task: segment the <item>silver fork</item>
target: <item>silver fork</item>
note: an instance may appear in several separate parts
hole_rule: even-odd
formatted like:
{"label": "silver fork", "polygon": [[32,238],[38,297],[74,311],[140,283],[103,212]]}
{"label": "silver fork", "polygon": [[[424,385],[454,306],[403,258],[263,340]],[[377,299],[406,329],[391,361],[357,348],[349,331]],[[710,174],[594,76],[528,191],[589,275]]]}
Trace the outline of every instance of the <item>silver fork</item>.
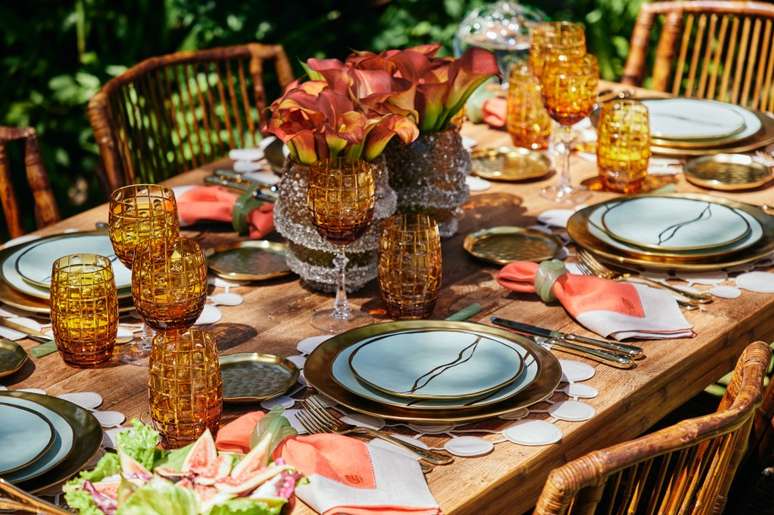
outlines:
{"label": "silver fork", "polygon": [[712,302],[711,294],[704,292],[696,292],[673,286],[665,282],[654,279],[644,276],[636,275],[626,272],[619,272],[612,270],[598,260],[586,250],[580,249],[578,252],[578,257],[594,274],[604,278],[611,279],[622,280],[633,279],[642,281],[660,288],[669,290],[702,304]]}
{"label": "silver fork", "polygon": [[302,401],[303,409],[297,412],[297,418],[304,428],[312,433],[322,433],[331,432],[341,434],[349,434],[369,436],[373,438],[378,438],[408,450],[417,455],[423,460],[434,465],[447,465],[454,461],[453,457],[442,453],[422,448],[399,439],[386,432],[363,427],[349,425],[334,417],[330,414],[320,400],[313,396]]}

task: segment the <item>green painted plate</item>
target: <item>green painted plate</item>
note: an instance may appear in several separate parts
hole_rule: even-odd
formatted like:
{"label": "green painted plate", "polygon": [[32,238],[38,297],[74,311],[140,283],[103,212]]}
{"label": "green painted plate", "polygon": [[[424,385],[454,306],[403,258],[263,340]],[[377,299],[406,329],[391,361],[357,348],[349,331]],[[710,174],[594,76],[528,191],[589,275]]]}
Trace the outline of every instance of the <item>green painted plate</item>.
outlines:
{"label": "green painted plate", "polygon": [[0,403],[0,450],[0,476],[6,476],[30,465],[40,458],[54,443],[54,430],[50,422],[39,413],[22,406]]}

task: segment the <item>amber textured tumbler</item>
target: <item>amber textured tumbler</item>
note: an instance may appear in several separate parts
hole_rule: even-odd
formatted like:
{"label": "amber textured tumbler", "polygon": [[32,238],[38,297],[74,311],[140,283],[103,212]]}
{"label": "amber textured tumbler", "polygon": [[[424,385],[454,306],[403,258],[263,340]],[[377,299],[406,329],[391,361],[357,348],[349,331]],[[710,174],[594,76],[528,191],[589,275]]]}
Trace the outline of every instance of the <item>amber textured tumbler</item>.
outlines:
{"label": "amber textured tumbler", "polygon": [[514,64],[511,68],[507,98],[507,130],[510,135],[515,146],[538,150],[547,149],[552,127],[552,121],[543,104],[539,83],[532,73],[530,66],[525,62]]}
{"label": "amber textured tumbler", "polygon": [[154,426],[161,436],[163,445],[168,448],[178,448],[194,441],[208,428],[214,435],[218,429],[222,411],[222,382],[216,345],[208,332],[195,328],[185,332],[169,331],[160,333],[154,337],[149,362],[149,399],[151,416]]}
{"label": "amber textured tumbler", "polygon": [[597,132],[597,162],[600,176],[606,189],[627,194],[637,193],[641,190],[646,177],[651,153],[650,140],[649,115],[647,107],[639,101],[623,99],[602,104]]}
{"label": "amber textured tumbler", "polygon": [[57,348],[68,365],[84,368],[93,367],[110,360],[116,339],[118,321],[118,303],[113,271],[110,260],[103,256],[92,254],[75,254],[62,257],[55,261],[52,268],[51,295],[50,301],[52,326]]}
{"label": "amber textured tumbler", "polygon": [[207,284],[207,271],[206,258],[197,242],[184,238],[179,238],[171,242],[166,242],[158,246],[151,246],[136,255],[132,273],[132,297],[137,311],[144,319],[146,324],[156,330],[185,329],[190,328],[202,312],[206,300]]}
{"label": "amber textured tumbler", "polygon": [[562,21],[556,22],[544,22],[537,25],[533,28],[530,37],[530,63],[532,70],[536,77],[541,78],[547,54],[551,51],[560,51],[565,54],[576,57],[581,57],[586,54],[586,43],[584,27],[581,23]]}
{"label": "amber textured tumbler", "polygon": [[442,277],[442,256],[440,236],[437,224],[433,218],[428,215],[413,213],[395,215],[385,221],[379,242],[378,279],[381,294],[390,316],[396,319],[413,319],[426,318],[431,315],[439,293]]}

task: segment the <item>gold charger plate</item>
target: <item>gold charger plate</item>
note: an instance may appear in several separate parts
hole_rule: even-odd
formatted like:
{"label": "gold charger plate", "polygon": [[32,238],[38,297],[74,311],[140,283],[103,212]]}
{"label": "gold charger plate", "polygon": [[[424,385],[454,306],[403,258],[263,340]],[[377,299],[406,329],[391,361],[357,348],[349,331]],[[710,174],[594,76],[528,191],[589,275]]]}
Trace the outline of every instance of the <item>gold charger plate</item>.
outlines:
{"label": "gold charger plate", "polygon": [[6,338],[0,338],[0,378],[10,375],[20,370],[28,358],[26,351],[18,344]]}
{"label": "gold charger plate", "polygon": [[[717,270],[736,266],[762,259],[774,250],[774,218],[763,211],[760,207],[728,199],[697,193],[676,193],[672,194],[659,194],[659,196],[671,196],[713,202],[744,211],[761,223],[763,234],[760,241],[752,246],[726,254],[707,256],[652,252],[644,250],[640,252],[631,252],[613,247],[599,240],[588,231],[589,214],[600,205],[598,203],[575,212],[568,221],[567,230],[570,237],[577,245],[591,252],[596,256],[607,262],[632,267],[668,271],[681,271],[696,272]],[[627,198],[633,198],[646,195],[639,195]],[[615,198],[605,202],[617,201]]]}
{"label": "gold charger plate", "polygon": [[291,362],[284,358],[275,355],[255,353],[238,353],[219,357],[219,361],[223,383],[223,402],[238,403],[245,403],[258,402],[276,397],[285,393],[297,381],[299,374],[298,368]]}
{"label": "gold charger plate", "polygon": [[74,436],[72,449],[62,462],[46,473],[33,479],[21,482],[15,485],[23,490],[33,493],[43,490],[67,480],[79,471],[95,454],[99,450],[103,436],[102,428],[96,418],[88,411],[70,402],[51,396],[19,391],[0,391],[0,400],[5,396],[20,398],[42,405],[62,416],[72,428]]}
{"label": "gold charger plate", "polygon": [[494,264],[501,265],[520,260],[533,261],[541,261],[553,258],[562,248],[562,243],[556,236],[532,229],[513,226],[501,226],[481,230],[467,235],[463,242],[463,247],[468,253],[477,258]]}
{"label": "gold charger plate", "polygon": [[551,172],[551,162],[543,153],[520,147],[501,146],[492,148],[478,149],[471,153],[473,174],[488,180],[513,182],[520,181],[532,180],[544,177]]}
{"label": "gold charger plate", "polygon": [[292,273],[286,262],[287,245],[283,243],[272,242],[264,240],[248,240],[212,249],[207,252],[207,260],[209,268],[217,275],[225,279],[249,281],[258,281],[271,279],[288,275]]}
{"label": "gold charger plate", "polygon": [[765,185],[774,178],[774,170],[754,160],[752,156],[741,154],[717,154],[693,159],[687,162],[684,168],[684,175],[687,181],[697,186],[710,189],[724,191],[732,191],[752,189]]}
{"label": "gold charger plate", "polygon": [[[360,413],[392,420],[409,421],[427,424],[472,422],[506,414],[542,401],[551,396],[561,378],[561,368],[555,356],[526,337],[486,325],[467,322],[417,320],[391,322],[370,325],[354,329],[335,336],[325,341],[314,350],[305,363],[304,374],[307,382],[323,394],[346,407]],[[445,330],[463,330],[488,334],[514,341],[528,350],[536,358],[539,367],[537,377],[526,389],[503,401],[484,406],[452,409],[408,409],[379,403],[357,396],[334,381],[331,369],[333,361],[341,351],[367,338],[401,330],[430,329],[434,328]]]}
{"label": "gold charger plate", "polygon": [[669,156],[700,156],[724,153],[739,153],[748,152],[768,145],[774,142],[774,118],[764,113],[755,112],[755,115],[760,119],[762,126],[760,131],[746,139],[736,142],[724,145],[712,145],[702,148],[674,148],[660,145],[652,144],[651,149],[654,154]]}
{"label": "gold charger plate", "polygon": [[[29,313],[50,316],[50,307],[48,301],[26,295],[14,289],[4,281],[0,280],[0,303],[16,309]],[[125,313],[134,309],[131,297],[119,300],[119,313]]]}

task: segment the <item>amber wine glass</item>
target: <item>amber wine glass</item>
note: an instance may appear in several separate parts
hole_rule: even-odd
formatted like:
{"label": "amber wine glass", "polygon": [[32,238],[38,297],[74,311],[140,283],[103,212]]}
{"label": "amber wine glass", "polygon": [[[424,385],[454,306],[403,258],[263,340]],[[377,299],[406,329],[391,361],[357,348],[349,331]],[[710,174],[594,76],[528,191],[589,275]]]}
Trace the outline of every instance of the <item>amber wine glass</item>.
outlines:
{"label": "amber wine glass", "polygon": [[197,242],[183,237],[156,246],[152,246],[136,254],[132,272],[132,295],[135,307],[148,326],[158,331],[175,330],[184,330],[192,326],[203,310],[207,292],[207,273],[206,258]]}
{"label": "amber wine glass", "polygon": [[376,166],[363,160],[349,161],[339,159],[319,162],[310,166],[310,172],[307,196],[307,205],[312,222],[321,236],[338,247],[333,261],[337,275],[336,296],[333,309],[319,310],[313,316],[313,325],[319,329],[334,333],[342,332],[358,325],[362,321],[363,315],[351,312],[346,293],[346,268],[348,260],[343,247],[359,239],[366,231],[372,222],[375,204],[375,187]]}
{"label": "amber wine glass", "polygon": [[[160,185],[150,184],[135,184],[116,189],[111,195],[109,209],[108,230],[115,254],[126,267],[131,269],[137,252],[143,249],[156,246],[175,239],[179,236],[179,227],[175,196],[171,189]],[[123,346],[119,358],[121,362],[139,365],[143,364],[143,359],[148,356],[151,344],[152,333],[146,324],[143,337]]]}
{"label": "amber wine glass", "polygon": [[517,62],[511,67],[507,97],[507,114],[506,125],[514,146],[528,148],[534,150],[542,150],[547,148],[552,126],[552,121],[546,110],[542,100],[539,83],[532,73],[531,67],[525,62]]}
{"label": "amber wine glass", "polygon": [[561,21],[557,22],[546,22],[536,25],[530,34],[530,65],[535,76],[541,78],[545,60],[550,51],[556,52],[560,51],[567,55],[581,57],[586,54],[586,44],[584,26],[579,23]]}
{"label": "amber wine glass", "polygon": [[92,254],[74,254],[59,258],[54,263],[52,269],[51,294],[51,320],[56,345],[64,361],[71,366],[84,368],[93,367],[110,360],[116,340],[118,321],[118,306],[116,289],[112,267],[110,260],[103,256]]}
{"label": "amber wine glass", "polygon": [[379,243],[378,270],[378,281],[381,294],[390,316],[396,319],[413,319],[426,318],[431,315],[439,293],[442,277],[442,254],[439,230],[436,222],[430,215],[414,213],[394,215],[384,222]]}
{"label": "amber wine glass", "polygon": [[649,115],[647,107],[637,100],[621,99],[602,104],[600,111],[600,118],[597,133],[597,161],[600,177],[606,189],[627,194],[639,193],[646,177],[651,153],[650,140]]}
{"label": "amber wine glass", "polygon": [[577,204],[590,196],[590,192],[576,189],[571,186],[570,167],[570,155],[573,136],[572,126],[590,114],[594,108],[599,77],[599,71],[596,58],[589,54],[580,57],[559,52],[549,52],[545,61],[541,79],[541,90],[544,103],[549,114],[559,125],[557,132],[558,146],[557,144],[559,181],[557,185],[547,187],[541,192],[544,197],[559,203]]}

